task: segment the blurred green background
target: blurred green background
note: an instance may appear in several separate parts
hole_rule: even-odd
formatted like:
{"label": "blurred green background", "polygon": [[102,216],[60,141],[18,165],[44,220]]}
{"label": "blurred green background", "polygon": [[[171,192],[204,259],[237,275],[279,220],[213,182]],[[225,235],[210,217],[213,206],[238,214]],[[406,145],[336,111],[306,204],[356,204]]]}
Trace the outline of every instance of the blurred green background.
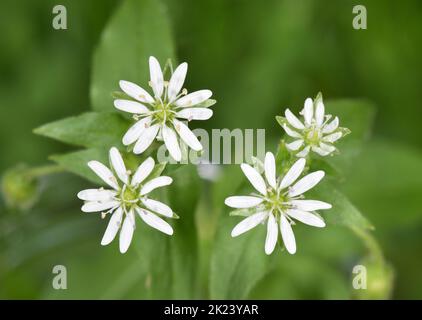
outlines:
{"label": "blurred green background", "polygon": [[[422,210],[420,204],[422,193],[421,87],[422,81],[422,3],[418,0],[397,2],[360,1],[368,10],[368,30],[352,29],[352,9],[357,1],[325,1],[164,0],[170,20],[179,60],[189,62],[188,88],[211,88],[218,102],[212,120],[198,124],[207,128],[266,128],[268,149],[273,149],[282,132],[274,117],[288,107],[298,112],[305,98],[322,91],[325,98],[365,98],[376,104],[377,110],[371,135],[353,166],[342,189],[376,227],[374,234],[395,271],[393,299],[422,299]],[[31,131],[42,124],[90,110],[89,89],[93,53],[100,39],[101,32],[121,2],[113,0],[61,1],[68,11],[68,30],[54,30],[51,25],[55,1],[3,0],[0,5],[0,26],[2,33],[0,56],[0,148],[0,173],[22,162],[34,166],[46,164],[48,155],[73,149],[68,146],[34,135]],[[6,209],[4,198],[0,198],[0,298],[148,298],[141,291],[149,283],[136,277],[136,251],[122,256],[114,244],[104,249],[99,244],[105,225],[92,215],[82,215],[76,193],[91,184],[73,175],[63,173],[42,178],[40,199],[32,209],[23,212]],[[358,262],[363,251],[362,244],[347,229],[334,227],[317,236],[312,233],[308,240],[313,243],[307,248],[306,235],[299,232],[303,249],[295,257],[284,256],[285,263],[259,282],[250,293],[250,298],[350,298],[351,267]],[[68,290],[58,291],[51,288],[53,266],[59,263],[68,267]],[[204,195],[197,209],[213,214]],[[205,283],[194,297],[207,298]],[[212,243],[207,234],[199,232],[200,241]]]}

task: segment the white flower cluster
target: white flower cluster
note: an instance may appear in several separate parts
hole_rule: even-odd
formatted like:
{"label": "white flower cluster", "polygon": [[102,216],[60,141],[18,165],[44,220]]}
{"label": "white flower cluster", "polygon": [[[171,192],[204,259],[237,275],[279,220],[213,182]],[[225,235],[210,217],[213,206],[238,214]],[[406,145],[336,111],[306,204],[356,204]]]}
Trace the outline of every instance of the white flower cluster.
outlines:
{"label": "white flower cluster", "polygon": [[260,175],[258,171],[249,165],[244,163],[241,168],[246,177],[258,193],[245,196],[233,196],[226,198],[225,205],[239,210],[247,215],[245,219],[235,226],[231,235],[235,237],[246,232],[260,224],[267,224],[267,234],[265,244],[265,253],[269,255],[273,252],[277,243],[279,230],[286,250],[291,254],[296,253],[296,242],[292,227],[296,220],[308,225],[321,228],[326,226],[323,219],[316,211],[331,209],[331,204],[322,201],[305,199],[303,194],[318,184],[325,175],[324,171],[319,170],[300,177],[305,170],[307,156],[312,151],[321,156],[326,156],[333,153],[336,149],[333,144],[340,138],[349,133],[348,129],[339,127],[339,120],[337,116],[331,121],[332,115],[325,115],[325,107],[322,100],[322,96],[320,93],[315,100],[307,98],[301,114],[304,118],[304,122],[298,119],[288,108],[285,112],[285,117],[277,117],[278,121],[289,136],[295,139],[293,142],[286,144],[287,150],[300,159],[294,161],[293,165],[287,169],[285,174],[277,177],[276,164],[274,155],[270,152],[266,154],[264,164],[264,177]]}
{"label": "white flower cluster", "polygon": [[133,100],[119,99],[115,100],[114,104],[117,109],[133,114],[137,122],[127,131],[122,140],[124,145],[134,144],[133,153],[139,154],[144,152],[156,138],[163,140],[170,154],[176,161],[180,161],[182,156],[180,146],[177,135],[191,148],[196,151],[202,150],[202,146],[193,132],[180,120],[207,120],[212,117],[213,113],[209,108],[210,104],[209,99],[212,95],[211,90],[200,90],[188,94],[186,89],[182,89],[186,76],[188,65],[184,62],[177,67],[168,82],[164,80],[162,70],[159,63],[155,57],[149,57],[150,83],[154,94],[154,98],[146,90],[131,82],[120,80],[120,88]]}
{"label": "white flower cluster", "polygon": [[339,127],[339,118],[335,116],[333,120],[331,115],[325,113],[325,108],[321,94],[319,94],[314,101],[310,98],[305,99],[304,108],[300,113],[303,117],[303,121],[299,120],[289,109],[285,109],[285,117],[279,117],[277,118],[287,135],[294,139],[285,146],[298,157],[307,157],[311,150],[321,156],[326,156],[331,154],[338,149],[334,146],[335,142],[349,133],[349,129]]}
{"label": "white flower cluster", "polygon": [[[191,148],[196,151],[200,151],[203,147],[192,131],[180,120],[207,120],[214,114],[209,107],[214,104],[214,100],[209,99],[212,95],[211,90],[201,90],[188,94],[186,89],[182,89],[185,79],[188,67],[187,63],[182,63],[176,68],[168,82],[163,80],[163,72],[158,61],[155,57],[149,57],[150,79],[149,83],[152,88],[153,96],[145,90],[132,82],[121,80],[119,85],[128,98],[115,100],[114,105],[118,109],[132,114],[137,121],[127,132],[123,137],[122,141],[125,146],[134,144],[133,150],[134,154],[141,154],[150,146],[155,139],[163,140],[170,154],[176,161],[180,161],[182,156],[178,136]],[[133,174],[126,167],[120,152],[113,146],[109,152],[110,163],[111,169],[96,160],[88,162],[88,166],[112,189],[87,189],[78,193],[78,197],[85,202],[81,210],[85,212],[102,212],[102,217],[111,216],[101,244],[106,245],[112,242],[120,229],[119,243],[121,252],[125,253],[129,248],[135,228],[135,217],[136,213],[148,225],[168,235],[173,235],[173,229],[166,221],[159,217],[178,218],[169,206],[149,197],[150,192],[160,187],[172,184],[172,178],[165,176],[153,176],[155,164],[153,158],[149,157],[140,165]]]}

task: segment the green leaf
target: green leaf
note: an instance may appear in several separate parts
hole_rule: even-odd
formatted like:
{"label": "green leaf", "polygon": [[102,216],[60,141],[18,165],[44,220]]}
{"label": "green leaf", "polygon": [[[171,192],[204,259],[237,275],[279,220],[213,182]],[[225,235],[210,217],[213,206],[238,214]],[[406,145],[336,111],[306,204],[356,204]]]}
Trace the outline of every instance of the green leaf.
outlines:
{"label": "green leaf", "polygon": [[95,160],[99,161],[106,165],[108,164],[108,151],[104,149],[86,149],[88,150],[78,151],[74,152],[60,155],[53,155],[49,158],[54,161],[68,171],[87,179],[95,184],[104,185],[104,183],[87,165],[88,161]]}
{"label": "green leaf", "polygon": [[338,141],[335,145],[339,149],[339,154],[323,158],[322,160],[326,161],[336,170],[340,172],[348,172],[361,151],[364,144],[370,138],[375,114],[375,108],[373,104],[366,100],[350,99],[344,99],[340,100],[327,100],[325,103],[326,109],[326,113],[334,116],[338,116],[340,121],[340,126],[347,128],[352,132]]}
{"label": "green leaf", "polygon": [[34,133],[54,139],[63,142],[79,146],[91,148],[103,147],[108,148],[112,146],[121,146],[121,141],[122,137],[130,125],[129,121],[122,118],[119,114],[113,113],[100,113],[90,112],[81,115],[60,120],[44,125],[34,130]]}
{"label": "green leaf", "polygon": [[113,100],[110,94],[119,88],[119,80],[126,80],[136,83],[146,89],[150,88],[148,84],[149,77],[148,58],[152,55],[161,61],[162,67],[168,58],[174,59],[174,49],[169,22],[165,8],[159,0],[125,0],[121,5],[103,32],[99,45],[94,55],[91,91],[91,100],[93,109],[98,111],[113,110]]}

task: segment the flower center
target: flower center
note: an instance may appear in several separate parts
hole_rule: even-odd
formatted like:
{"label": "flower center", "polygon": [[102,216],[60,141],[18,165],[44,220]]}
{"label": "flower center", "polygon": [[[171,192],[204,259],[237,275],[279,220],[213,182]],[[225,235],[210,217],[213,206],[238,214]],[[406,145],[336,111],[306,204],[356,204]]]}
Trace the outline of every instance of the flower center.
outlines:
{"label": "flower center", "polygon": [[306,131],[304,136],[305,140],[306,143],[310,145],[318,145],[321,137],[321,132],[318,127],[317,129],[315,126],[312,126],[311,128]]}
{"label": "flower center", "polygon": [[131,188],[126,186],[122,191],[121,194],[121,198],[123,202],[128,203],[136,203],[138,200],[139,199],[138,192],[135,190]]}
{"label": "flower center", "polygon": [[276,209],[280,209],[283,211],[288,208],[287,202],[288,200],[287,196],[282,194],[278,194],[275,190],[271,189],[268,193],[267,196],[266,209],[268,210],[275,209],[274,212],[277,216],[278,214],[278,210]]}
{"label": "flower center", "polygon": [[174,116],[174,112],[172,110],[171,105],[166,103],[162,103],[161,101],[157,101],[157,102],[154,106],[154,118],[155,118],[157,122],[161,123],[165,122],[170,121],[172,120]]}

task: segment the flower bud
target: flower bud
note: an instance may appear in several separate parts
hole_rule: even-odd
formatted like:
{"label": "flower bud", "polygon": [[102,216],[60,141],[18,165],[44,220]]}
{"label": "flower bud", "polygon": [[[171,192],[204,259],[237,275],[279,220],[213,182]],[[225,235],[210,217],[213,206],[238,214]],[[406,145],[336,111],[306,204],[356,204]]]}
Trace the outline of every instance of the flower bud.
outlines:
{"label": "flower bud", "polygon": [[39,181],[30,175],[26,165],[21,164],[7,170],[4,174],[1,181],[1,189],[7,207],[22,210],[26,210],[32,207],[37,200],[39,193]]}

